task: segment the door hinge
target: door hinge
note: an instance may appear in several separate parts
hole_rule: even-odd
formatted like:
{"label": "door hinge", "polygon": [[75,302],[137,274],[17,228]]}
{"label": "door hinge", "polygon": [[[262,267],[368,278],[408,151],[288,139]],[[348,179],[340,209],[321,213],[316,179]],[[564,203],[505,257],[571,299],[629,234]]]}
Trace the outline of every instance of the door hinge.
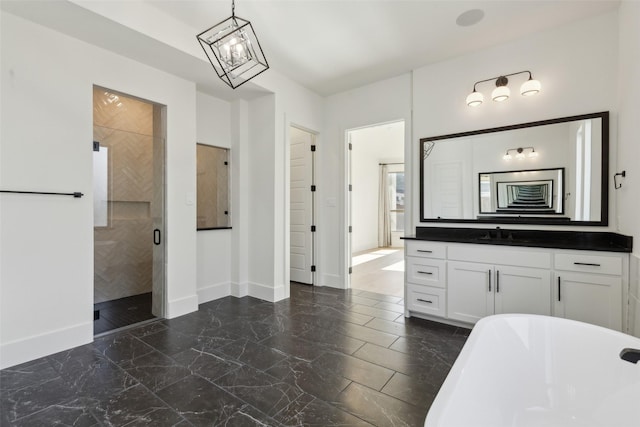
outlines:
{"label": "door hinge", "polygon": [[352,191],[352,186],[353,185],[349,184],[348,189],[348,191]]}
{"label": "door hinge", "polygon": [[311,227],[311,232],[316,232],[316,227],[317,226],[313,225]]}
{"label": "door hinge", "polygon": [[311,145],[311,151],[314,152],[316,151],[316,145]]}
{"label": "door hinge", "polygon": [[100,151],[100,145],[99,141],[93,141],[93,151],[98,152]]}
{"label": "door hinge", "polygon": [[352,226],[349,226],[348,228],[348,232],[351,233],[352,233]]}
{"label": "door hinge", "polygon": [[311,185],[311,192],[315,192],[316,190],[316,185]]}
{"label": "door hinge", "polygon": [[224,165],[228,165],[228,161],[224,161]]}
{"label": "door hinge", "polygon": [[352,150],[352,143],[349,143],[348,146],[348,150]]}
{"label": "door hinge", "polygon": [[352,267],[349,267],[348,272],[348,274],[352,274]]}
{"label": "door hinge", "polygon": [[316,271],[316,267],[317,266],[313,265],[311,267],[311,272],[315,272]]}

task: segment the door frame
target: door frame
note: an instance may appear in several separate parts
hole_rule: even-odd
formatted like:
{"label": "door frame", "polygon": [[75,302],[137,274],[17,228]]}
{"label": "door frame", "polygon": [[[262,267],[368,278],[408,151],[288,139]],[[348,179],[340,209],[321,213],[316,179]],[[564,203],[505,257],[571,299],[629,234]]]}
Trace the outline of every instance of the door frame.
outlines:
{"label": "door frame", "polygon": [[[157,148],[157,140],[161,140],[162,160],[162,173],[161,177],[162,181],[161,192],[162,201],[161,205],[162,219],[162,224],[160,229],[161,247],[161,260],[162,266],[159,270],[162,274],[161,283],[156,287],[156,281],[152,279],[152,306],[158,310],[153,315],[158,318],[165,318],[168,309],[167,288],[167,263],[168,247],[166,238],[167,200],[167,106],[163,104],[97,84],[92,84],[92,93],[96,88],[117,94],[152,105],[153,124],[152,149],[154,152]],[[156,251],[154,246],[155,232],[149,238],[153,247],[152,264],[155,260],[155,255]],[[157,228],[154,223],[152,211],[151,216],[153,229]],[[95,289],[95,278],[92,284],[92,296]],[[92,248],[95,258],[95,240]],[[92,130],[95,125],[92,115]],[[92,311],[94,303],[92,297]]]}
{"label": "door frame", "polygon": [[[291,220],[290,216],[291,200],[290,190],[291,178],[290,172],[291,166],[291,138],[290,129],[294,128],[313,135],[313,142],[316,146],[316,150],[313,154],[312,158],[313,168],[313,180],[317,182],[317,166],[318,160],[316,155],[321,148],[318,143],[321,134],[317,131],[305,126],[289,120],[285,115],[284,131],[286,143],[285,142],[284,169],[285,176],[284,183],[285,205],[284,214],[285,218],[284,225],[285,254],[284,258],[285,298],[290,298],[290,257],[291,253],[290,238],[290,228]],[[319,245],[319,240],[318,232],[312,234],[313,241],[312,246],[312,263],[316,265],[316,270],[312,276],[312,286],[317,286],[319,275],[322,266],[318,265],[319,253],[318,249]],[[322,190],[320,187],[312,196],[312,217],[318,230],[319,215],[318,214],[318,206],[319,194]]]}
{"label": "door frame", "polygon": [[408,172],[412,171],[411,164],[414,160],[412,156],[408,156],[407,133],[407,126],[408,120],[404,118],[397,119],[374,123],[361,126],[344,129],[343,153],[344,158],[343,177],[342,187],[343,189],[343,208],[341,218],[342,230],[344,237],[342,246],[343,250],[342,264],[343,284],[344,289],[351,289],[352,255],[352,235],[350,229],[352,225],[352,186],[352,150],[352,132],[375,127],[404,122],[404,134],[403,143],[404,147],[405,181],[405,231],[412,222],[411,216],[406,213],[412,211],[412,205],[410,201],[410,197],[407,197],[412,187],[407,181]]}
{"label": "door frame", "polygon": [[[291,280],[290,274],[291,268],[291,242],[290,238],[291,232],[291,218],[290,214],[291,210],[291,132],[292,128],[305,133],[311,137],[311,146],[317,147],[317,133],[303,127],[290,123],[287,135],[288,155],[287,170],[288,176],[287,180],[288,196],[287,198],[288,214],[287,228],[289,237],[287,246],[288,248],[288,263],[289,279]],[[309,225],[317,227],[317,201],[316,199],[317,191],[311,191],[310,203],[311,217]],[[317,250],[317,232],[310,232],[311,240],[310,247],[309,268],[315,266],[315,262]],[[310,185],[316,186],[316,151],[311,149],[311,181]],[[316,271],[312,270],[311,275],[311,281],[310,285],[313,286],[317,283]]]}

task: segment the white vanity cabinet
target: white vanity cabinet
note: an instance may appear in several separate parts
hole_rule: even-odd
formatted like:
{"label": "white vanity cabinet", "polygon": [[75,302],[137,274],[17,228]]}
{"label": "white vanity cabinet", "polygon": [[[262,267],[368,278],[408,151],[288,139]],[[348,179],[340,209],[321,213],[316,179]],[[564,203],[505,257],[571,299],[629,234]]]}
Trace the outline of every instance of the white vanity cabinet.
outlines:
{"label": "white vanity cabinet", "polygon": [[625,288],[628,284],[628,253],[603,252],[510,246],[406,240],[406,316],[415,315],[454,324],[472,325],[482,318],[492,314],[519,313],[550,315],[578,320],[623,331],[623,303],[626,296]]}
{"label": "white vanity cabinet", "polygon": [[[550,285],[550,256],[546,251],[524,250],[520,248],[510,248],[481,245],[452,245],[449,251],[447,291],[448,291],[448,312],[449,318],[473,324],[487,315],[506,313],[551,314]],[[486,261],[481,263],[472,261]]]}
{"label": "white vanity cabinet", "polygon": [[561,252],[555,254],[554,288],[553,292],[554,308],[553,312],[554,316],[577,320],[617,330],[622,330],[623,324],[623,285],[626,281],[625,270],[628,269],[627,257],[619,254],[601,254],[589,252],[582,253],[576,252]]}
{"label": "white vanity cabinet", "polygon": [[407,310],[438,317],[446,317],[446,245],[434,242],[408,242],[406,246],[406,261],[405,265],[406,289],[405,299]]}
{"label": "white vanity cabinet", "polygon": [[494,314],[513,313],[540,314],[551,315],[550,290],[550,272],[547,270],[519,267],[451,261],[448,266],[448,312],[450,318],[470,323],[475,323],[483,317]]}

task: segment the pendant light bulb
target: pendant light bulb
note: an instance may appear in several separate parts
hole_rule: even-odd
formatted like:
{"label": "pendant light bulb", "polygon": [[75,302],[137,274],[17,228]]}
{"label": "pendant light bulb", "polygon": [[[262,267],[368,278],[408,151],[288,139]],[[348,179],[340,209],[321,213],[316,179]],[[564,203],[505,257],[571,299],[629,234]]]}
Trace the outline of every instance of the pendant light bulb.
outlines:
{"label": "pendant light bulb", "polygon": [[510,95],[510,90],[507,86],[509,80],[504,76],[500,76],[496,81],[496,88],[492,91],[492,97],[493,101],[497,102],[501,102],[507,100]]}
{"label": "pendant light bulb", "polygon": [[520,91],[523,96],[531,96],[536,94],[540,91],[541,87],[540,81],[531,78],[531,77],[521,85]]}
{"label": "pendant light bulb", "polygon": [[471,107],[475,107],[480,105],[482,104],[484,100],[484,96],[479,92],[475,91],[474,87],[474,91],[467,96],[466,101],[467,105]]}

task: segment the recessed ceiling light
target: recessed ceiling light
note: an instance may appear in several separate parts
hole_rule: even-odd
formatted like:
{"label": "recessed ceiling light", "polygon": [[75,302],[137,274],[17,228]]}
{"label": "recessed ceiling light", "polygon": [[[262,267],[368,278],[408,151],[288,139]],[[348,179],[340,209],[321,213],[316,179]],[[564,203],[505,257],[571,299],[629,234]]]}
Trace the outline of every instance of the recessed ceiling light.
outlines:
{"label": "recessed ceiling light", "polygon": [[484,11],[480,9],[472,9],[461,13],[457,18],[455,23],[459,26],[466,27],[474,25],[481,21],[484,16]]}

